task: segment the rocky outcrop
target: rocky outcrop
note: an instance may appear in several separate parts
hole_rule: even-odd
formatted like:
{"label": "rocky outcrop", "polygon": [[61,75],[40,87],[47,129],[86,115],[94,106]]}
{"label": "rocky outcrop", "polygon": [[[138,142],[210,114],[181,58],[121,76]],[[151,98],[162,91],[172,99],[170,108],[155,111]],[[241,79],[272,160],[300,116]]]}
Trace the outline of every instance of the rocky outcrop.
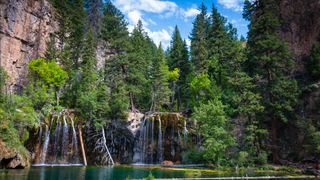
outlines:
{"label": "rocky outcrop", "polygon": [[28,159],[23,157],[21,154],[17,153],[14,149],[10,148],[7,147],[4,142],[0,139],[0,168],[7,168],[11,169],[16,168],[24,168],[29,166],[29,164]]}
{"label": "rocky outcrop", "polygon": [[50,3],[46,0],[0,0],[0,62],[2,67],[6,70],[8,75],[7,86],[8,90],[11,91],[15,90],[19,91],[26,80],[27,68],[27,63],[34,58],[43,57],[45,53],[48,39],[58,28],[58,24],[53,17],[53,9]]}
{"label": "rocky outcrop", "polygon": [[293,50],[298,65],[297,70],[299,74],[305,72],[304,64],[305,59],[310,53],[312,46],[316,42],[320,41],[320,0],[280,0],[280,13],[282,24],[281,36],[287,40],[290,48]]}

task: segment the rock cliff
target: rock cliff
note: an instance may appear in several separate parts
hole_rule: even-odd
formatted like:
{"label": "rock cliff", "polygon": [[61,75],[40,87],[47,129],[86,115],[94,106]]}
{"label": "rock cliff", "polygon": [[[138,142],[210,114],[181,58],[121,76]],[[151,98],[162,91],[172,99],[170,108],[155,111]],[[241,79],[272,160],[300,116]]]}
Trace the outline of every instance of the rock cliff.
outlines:
{"label": "rock cliff", "polygon": [[320,41],[320,0],[280,0],[280,13],[282,24],[281,36],[287,40],[289,46],[293,51],[295,57],[297,61],[297,75],[304,74],[305,72],[305,61],[308,56],[313,45],[316,42]]}
{"label": "rock cliff", "polygon": [[0,0],[0,62],[2,67],[6,70],[8,75],[7,86],[7,90],[12,91],[19,91],[26,80],[27,68],[27,64],[31,59],[44,56],[48,39],[58,28],[58,24],[53,17],[53,8],[47,0]]}

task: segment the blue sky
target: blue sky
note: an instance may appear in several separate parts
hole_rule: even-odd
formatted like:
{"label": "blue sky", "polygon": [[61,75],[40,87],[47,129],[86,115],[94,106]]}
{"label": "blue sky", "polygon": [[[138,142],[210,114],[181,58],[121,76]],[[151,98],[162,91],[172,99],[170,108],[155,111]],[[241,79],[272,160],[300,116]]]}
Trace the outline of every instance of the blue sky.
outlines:
{"label": "blue sky", "polygon": [[214,3],[220,13],[228,19],[228,22],[232,23],[238,30],[238,34],[246,37],[248,23],[242,17],[242,12],[243,0],[172,0],[112,0],[116,7],[122,11],[126,17],[129,24],[129,31],[131,31],[140,18],[141,19],[148,34],[157,44],[161,41],[165,48],[169,45],[172,33],[175,25],[178,25],[183,38],[189,43],[189,36],[192,29],[194,18],[199,11],[197,10],[199,5],[204,1],[210,13],[212,4]]}

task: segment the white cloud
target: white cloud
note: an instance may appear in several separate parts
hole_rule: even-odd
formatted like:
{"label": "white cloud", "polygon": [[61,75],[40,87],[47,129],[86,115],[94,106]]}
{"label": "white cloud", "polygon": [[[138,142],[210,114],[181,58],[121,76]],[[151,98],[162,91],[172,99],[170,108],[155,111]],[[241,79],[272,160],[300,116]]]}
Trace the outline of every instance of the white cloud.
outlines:
{"label": "white cloud", "polygon": [[243,7],[243,0],[218,0],[218,3],[224,6],[225,8],[233,10],[239,12],[241,12]]}
{"label": "white cloud", "polygon": [[186,10],[183,12],[183,14],[185,18],[192,17],[193,17],[200,13],[200,11],[198,9],[194,8],[190,8]]}
{"label": "white cloud", "polygon": [[134,10],[129,12],[128,11],[128,16],[130,23],[134,24],[135,25],[137,24],[139,20],[142,20],[142,15],[140,11]]}
{"label": "white cloud", "polygon": [[161,41],[163,47],[166,48],[168,47],[170,43],[171,37],[168,31],[164,29],[157,31],[151,31],[151,30],[147,28],[145,29],[148,34],[153,40],[158,46]]}
{"label": "white cloud", "polygon": [[173,12],[179,9],[176,3],[170,1],[150,0],[114,0],[114,4],[118,7],[123,11],[125,12],[129,12],[134,10],[138,10],[142,11],[155,13],[172,12]]}
{"label": "white cloud", "polygon": [[113,2],[117,8],[127,15],[129,23],[128,28],[129,32],[133,32],[132,31],[139,20],[139,18],[142,22],[145,30],[153,41],[158,45],[161,41],[163,47],[166,48],[169,46],[171,38],[171,32],[174,30],[168,29],[164,29],[153,31],[148,27],[149,23],[155,26],[158,24],[150,18],[143,19],[144,13],[152,13],[159,14],[159,17],[167,18],[176,15],[182,18],[187,19],[194,16],[200,12],[193,6],[187,9],[182,8],[178,7],[178,6],[175,2],[167,0],[113,0]]}
{"label": "white cloud", "polygon": [[189,48],[191,45],[191,40],[190,39],[186,39],[186,43]]}

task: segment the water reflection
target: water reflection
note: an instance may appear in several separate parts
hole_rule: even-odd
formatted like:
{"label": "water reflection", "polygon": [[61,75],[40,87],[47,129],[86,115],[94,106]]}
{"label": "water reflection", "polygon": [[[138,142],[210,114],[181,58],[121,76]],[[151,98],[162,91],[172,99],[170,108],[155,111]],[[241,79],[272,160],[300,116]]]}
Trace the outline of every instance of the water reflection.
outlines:
{"label": "water reflection", "polygon": [[119,180],[126,179],[127,177],[137,179],[146,178],[151,172],[154,177],[159,178],[203,178],[232,177],[237,177],[256,176],[281,176],[285,175],[284,173],[274,172],[263,173],[253,172],[243,172],[238,174],[232,173],[223,173],[220,171],[211,171],[192,169],[171,169],[156,167],[146,167],[126,166],[104,167],[89,166],[75,167],[50,167],[31,167],[30,169],[14,170],[0,170],[0,180],[4,179],[15,180],[25,180],[29,179],[50,180],[64,179],[87,180],[92,180],[103,179],[110,180],[114,179]]}

